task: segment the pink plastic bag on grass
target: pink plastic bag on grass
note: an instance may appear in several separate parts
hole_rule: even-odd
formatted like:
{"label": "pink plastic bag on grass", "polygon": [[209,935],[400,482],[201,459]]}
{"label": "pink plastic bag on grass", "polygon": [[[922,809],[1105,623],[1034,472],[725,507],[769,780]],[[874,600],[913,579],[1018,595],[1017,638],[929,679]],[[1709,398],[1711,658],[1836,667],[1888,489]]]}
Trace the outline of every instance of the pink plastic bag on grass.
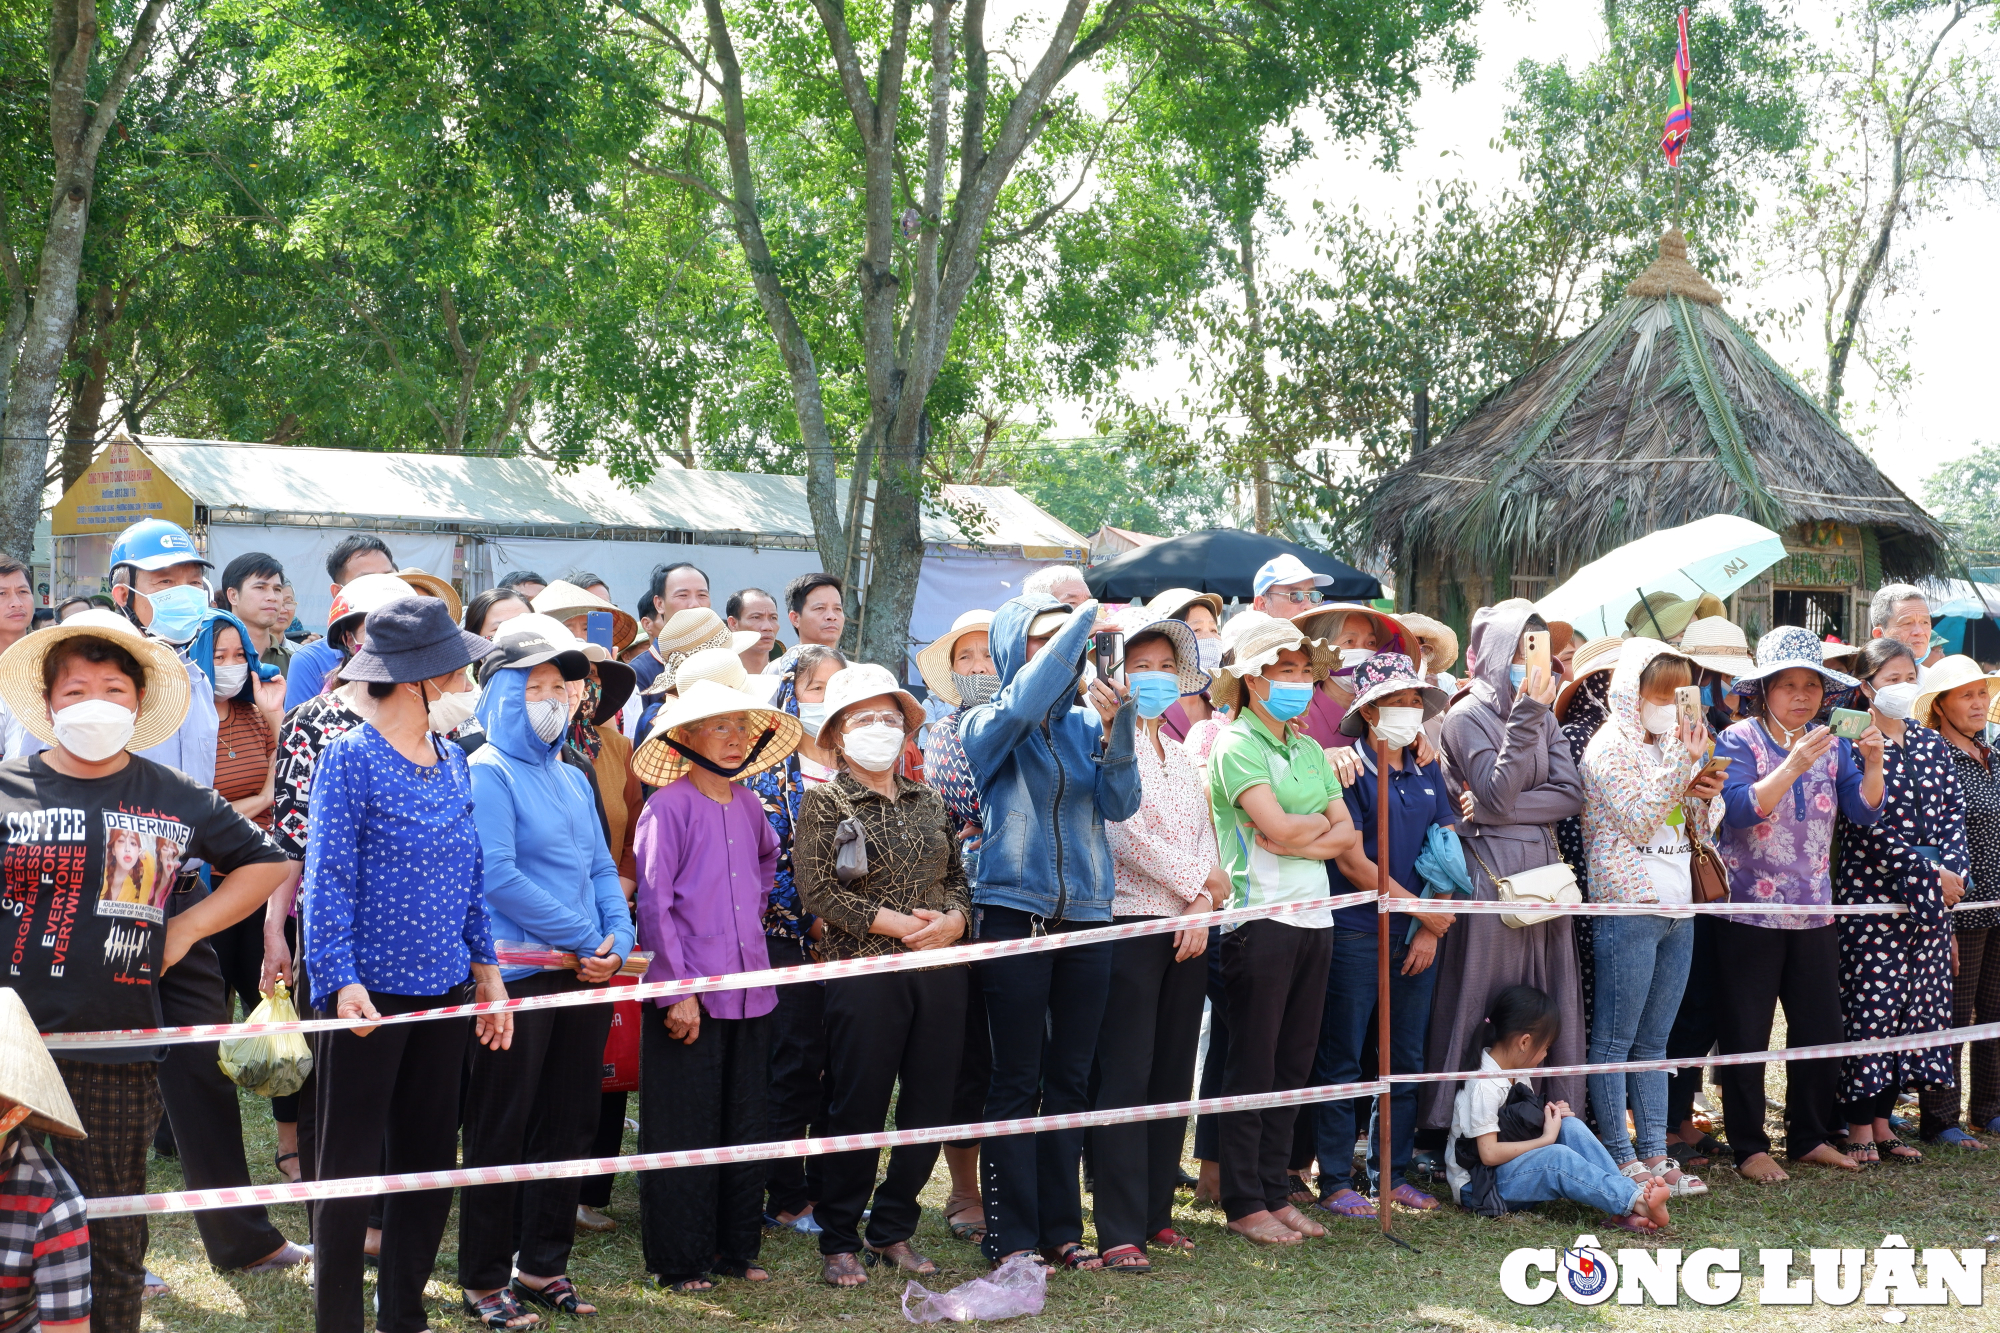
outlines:
{"label": "pink plastic bag on grass", "polygon": [[1015,1255],[990,1274],[962,1284],[946,1292],[931,1292],[915,1280],[908,1282],[902,1300],[905,1317],[915,1324],[948,1321],[998,1320],[1041,1313],[1046,1297],[1047,1269],[1031,1254]]}

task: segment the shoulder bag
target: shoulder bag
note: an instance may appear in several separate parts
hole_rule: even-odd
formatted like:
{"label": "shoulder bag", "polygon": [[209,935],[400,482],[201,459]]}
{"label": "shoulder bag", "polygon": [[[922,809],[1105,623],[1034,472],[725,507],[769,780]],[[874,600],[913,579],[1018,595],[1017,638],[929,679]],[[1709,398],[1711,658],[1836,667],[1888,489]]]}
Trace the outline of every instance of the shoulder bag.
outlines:
{"label": "shoulder bag", "polygon": [[[1556,904],[1579,903],[1583,900],[1572,868],[1562,860],[1504,877],[1497,875],[1477,852],[1474,840],[1468,837],[1460,840],[1493,882],[1498,900],[1504,902]],[[1544,923],[1563,915],[1559,912],[1531,910],[1502,914],[1501,919],[1508,927],[1523,928]]]}
{"label": "shoulder bag", "polygon": [[1693,902],[1706,904],[1728,899],[1730,891],[1727,869],[1717,848],[1706,839],[1706,812],[1698,804],[1683,802],[1682,808],[1691,846],[1690,867]]}

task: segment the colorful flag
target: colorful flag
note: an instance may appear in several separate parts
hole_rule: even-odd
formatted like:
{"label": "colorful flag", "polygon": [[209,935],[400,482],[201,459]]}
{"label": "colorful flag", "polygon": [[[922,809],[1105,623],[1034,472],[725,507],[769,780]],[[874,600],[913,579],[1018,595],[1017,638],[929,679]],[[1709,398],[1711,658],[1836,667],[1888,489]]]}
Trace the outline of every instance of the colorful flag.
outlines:
{"label": "colorful flag", "polygon": [[1680,154],[1688,140],[1691,129],[1692,109],[1689,94],[1691,63],[1689,47],[1687,10],[1683,6],[1678,15],[1678,42],[1674,63],[1675,100],[1665,120],[1662,142],[1662,149],[1669,166],[1677,166]]}

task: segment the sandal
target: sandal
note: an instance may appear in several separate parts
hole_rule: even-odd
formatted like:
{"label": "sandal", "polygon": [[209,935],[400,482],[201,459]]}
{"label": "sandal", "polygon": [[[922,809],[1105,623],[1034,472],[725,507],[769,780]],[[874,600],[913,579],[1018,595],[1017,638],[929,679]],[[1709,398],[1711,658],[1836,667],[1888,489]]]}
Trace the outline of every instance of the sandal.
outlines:
{"label": "sandal", "polygon": [[1923,1160],[1923,1154],[1894,1137],[1876,1140],[1875,1146],[1881,1153],[1879,1160],[1885,1163],[1903,1165],[1914,1164]]}
{"label": "sandal", "polygon": [[1072,1242],[1064,1246],[1057,1247],[1052,1251],[1044,1248],[1041,1253],[1044,1260],[1053,1267],[1075,1271],[1094,1271],[1102,1266],[1102,1259],[1097,1253],[1086,1248],[1079,1242]]}
{"label": "sandal", "polygon": [[1128,1244],[1115,1247],[1104,1252],[1102,1266],[1105,1270],[1133,1274],[1143,1274],[1151,1271],[1151,1263],[1141,1246]]}
{"label": "sandal", "polygon": [[[951,1236],[957,1240],[977,1245],[983,1241],[987,1233],[983,1218],[983,1201],[977,1197],[953,1197],[946,1201],[943,1212]],[[976,1210],[980,1212],[980,1220],[976,1222],[956,1220],[962,1215]]]}
{"label": "sandal", "polygon": [[1832,1141],[1832,1145],[1836,1151],[1845,1155],[1864,1166],[1879,1163],[1875,1144],[1872,1140],[1866,1142],[1860,1142],[1849,1139]]}
{"label": "sandal", "polygon": [[292,1183],[298,1183],[302,1177],[302,1173],[296,1176],[285,1170],[284,1163],[288,1161],[300,1161],[300,1155],[295,1151],[287,1153],[278,1153],[274,1155],[274,1166],[285,1179]]}
{"label": "sandal", "polygon": [[1367,1198],[1350,1188],[1342,1190],[1318,1201],[1316,1206],[1338,1217],[1361,1219],[1376,1219],[1378,1215],[1374,1206]]}
{"label": "sandal", "polygon": [[1983,1151],[1986,1146],[1971,1134],[1957,1126],[1952,1126],[1925,1141],[1927,1142],[1972,1151]]}
{"label": "sandal", "polygon": [[840,1289],[854,1289],[866,1285],[869,1280],[857,1256],[851,1252],[824,1256],[821,1278],[825,1284]]}
{"label": "sandal", "polygon": [[1149,1238],[1149,1244],[1193,1254],[1196,1248],[1193,1240],[1169,1226],[1162,1229]]}
{"label": "sandal", "polygon": [[539,1315],[525,1309],[510,1288],[502,1288],[475,1302],[470,1296],[462,1297],[463,1310],[466,1314],[487,1328],[502,1330],[518,1330],[536,1327],[542,1322]]}
{"label": "sandal", "polygon": [[770,1280],[770,1272],[760,1265],[743,1261],[719,1261],[710,1268],[712,1273],[725,1278],[755,1282],[766,1282]]}
{"label": "sandal", "polygon": [[1668,1144],[1667,1151],[1670,1158],[1683,1170],[1705,1168],[1711,1164],[1711,1158],[1703,1154],[1698,1147],[1675,1141]]}
{"label": "sandal", "polygon": [[1436,1198],[1404,1182],[1397,1185],[1390,1193],[1390,1198],[1396,1203],[1408,1208],[1419,1211],[1429,1211],[1438,1208],[1438,1202]]}
{"label": "sandal", "polygon": [[529,1286],[517,1276],[511,1280],[509,1289],[522,1301],[566,1315],[588,1317],[599,1313],[598,1308],[581,1298],[572,1281],[565,1275],[553,1278],[540,1290]]}
{"label": "sandal", "polygon": [[1287,1196],[1287,1201],[1297,1207],[1309,1206],[1317,1200],[1317,1194],[1303,1173],[1289,1172],[1292,1187]]}
{"label": "sandal", "polygon": [[918,1275],[933,1275],[938,1271],[936,1263],[912,1249],[907,1241],[898,1241],[885,1246],[877,1247],[864,1244],[864,1261],[871,1266],[878,1263],[889,1263],[902,1271]]}
{"label": "sandal", "polygon": [[660,1288],[680,1294],[697,1294],[712,1291],[716,1284],[707,1275],[698,1275],[674,1280],[661,1275],[656,1281]]}

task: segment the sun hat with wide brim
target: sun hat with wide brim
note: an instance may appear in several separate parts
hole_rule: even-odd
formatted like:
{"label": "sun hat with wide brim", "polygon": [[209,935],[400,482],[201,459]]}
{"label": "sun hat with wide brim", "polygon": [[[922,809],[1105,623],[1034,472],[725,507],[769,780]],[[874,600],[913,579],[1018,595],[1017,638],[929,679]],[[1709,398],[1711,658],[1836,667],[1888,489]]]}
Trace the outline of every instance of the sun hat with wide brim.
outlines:
{"label": "sun hat with wide brim", "polygon": [[420,596],[396,599],[367,614],[364,624],[366,641],[340,671],[341,680],[407,684],[427,680],[464,668],[494,653],[499,645],[459,627],[442,599]]}
{"label": "sun hat with wide brim", "polygon": [[1190,608],[1198,604],[1205,606],[1211,611],[1219,629],[1224,617],[1225,600],[1218,594],[1202,592],[1187,588],[1172,588],[1157,593],[1143,605],[1145,613],[1155,619],[1182,619]]}
{"label": "sun hat with wide brim", "polygon": [[337,642],[344,635],[363,624],[368,613],[399,598],[421,595],[416,587],[399,575],[389,574],[369,574],[352,580],[334,595],[328,621],[326,639]]}
{"label": "sun hat with wide brim", "polygon": [[1381,699],[1401,691],[1414,689],[1421,692],[1425,721],[1434,718],[1449,705],[1449,696],[1442,688],[1428,684],[1418,675],[1415,663],[1399,652],[1379,653],[1357,666],[1351,679],[1354,696],[1338,727],[1343,735],[1359,738],[1368,731],[1368,723],[1359,710],[1365,705],[1378,703]]}
{"label": "sun hat with wide brim", "polygon": [[190,705],[190,682],[186,667],[168,644],[145,636],[122,614],[95,608],[73,615],[69,620],[23,636],[0,656],[0,699],[29,732],[51,748],[58,744],[44,694],[43,668],[48,652],[63,640],[92,636],[115,644],[135,657],[146,677],[132,737],[126,748],[134,753],[162,743],[178,732]]}
{"label": "sun hat with wide brim", "polygon": [[824,697],[827,711],[819,733],[824,737],[838,737],[841,733],[837,722],[848,708],[879,696],[889,696],[895,699],[905,719],[905,735],[913,733],[926,721],[925,710],[912,693],[902,686],[888,668],[873,663],[854,663],[833,673],[826,682]]}
{"label": "sun hat with wide brim", "polygon": [[1180,691],[1183,697],[1199,693],[1210,688],[1213,681],[1211,675],[1199,667],[1199,641],[1192,628],[1185,621],[1161,615],[1149,606],[1129,608],[1116,626],[1127,650],[1133,640],[1149,635],[1162,635],[1172,644]]}
{"label": "sun hat with wide brim", "polygon": [[1587,643],[1577,651],[1570,664],[1570,675],[1560,688],[1553,710],[1559,723],[1565,720],[1570,703],[1585,679],[1590,676],[1615,670],[1624,640],[1614,636],[1604,636]]}
{"label": "sun hat with wide brim", "polygon": [[675,694],[684,692],[699,680],[708,680],[757,698],[761,706],[772,706],[772,700],[785,678],[761,674],[750,674],[743,666],[740,655],[724,647],[700,650],[680,661],[671,673],[671,687],[666,693]]}
{"label": "sun hat with wide brim", "polygon": [[1819,674],[1828,684],[1843,690],[1855,688],[1860,682],[1853,677],[1825,666],[1820,639],[1810,631],[1798,626],[1781,626],[1763,635],[1756,646],[1755,665],[1738,677],[1732,686],[1733,692],[1747,696],[1760,694],[1766,678],[1790,669],[1807,669]]}
{"label": "sun hat with wide brim", "polygon": [[[1944,657],[1936,665],[1923,669],[1922,686],[1912,705],[1911,717],[1922,725],[1934,729],[1933,713],[1936,700],[1954,690],[1976,682],[2000,680],[2000,676],[1985,673],[1973,658],[1956,654]],[[1989,705],[1989,721],[1993,706]]]}
{"label": "sun hat with wide brim", "polygon": [[1364,605],[1351,603],[1333,603],[1314,606],[1292,618],[1292,622],[1309,638],[1331,642],[1341,631],[1348,616],[1360,615],[1370,619],[1377,641],[1375,651],[1397,653],[1410,657],[1411,636],[1400,621],[1388,614]]}
{"label": "sun hat with wide brim", "polygon": [[[1703,668],[1731,678],[1739,677],[1754,666],[1745,631],[1723,616],[1703,616],[1690,621],[1681,637],[1680,652]],[[1822,662],[1828,659],[1822,650]]]}
{"label": "sun hat with wide brim", "polygon": [[1661,591],[1646,595],[1632,605],[1625,617],[1625,637],[1649,637],[1666,641],[1680,636],[1694,620],[1725,616],[1726,608],[1720,597],[1704,592],[1699,597],[1682,599]]}
{"label": "sun hat with wide brim", "polygon": [[651,637],[641,626],[632,640],[619,650],[618,656],[620,660],[628,663],[651,646]]}
{"label": "sun hat with wide brim", "polygon": [[1433,674],[1447,672],[1456,664],[1460,650],[1458,636],[1448,625],[1420,613],[1404,612],[1397,616],[1407,634],[1413,637],[1423,649],[1424,662],[1419,663]]}
{"label": "sun hat with wide brim", "polygon": [[1235,661],[1222,666],[1214,675],[1208,694],[1215,707],[1238,708],[1244,690],[1241,677],[1258,673],[1277,660],[1281,650],[1298,650],[1306,652],[1313,681],[1325,681],[1338,656],[1321,641],[1305,637],[1295,622],[1250,609],[1232,618],[1230,624],[1237,627],[1229,645]]}
{"label": "sun hat with wide brim", "polygon": [[694,680],[687,689],[662,708],[649,735],[633,755],[633,770],[648,786],[663,786],[685,775],[692,766],[669,738],[676,729],[711,718],[740,712],[748,714],[760,738],[751,748],[755,756],[732,779],[738,782],[780,764],[795,751],[804,733],[798,718],[762,703],[752,695],[706,680]]}
{"label": "sun hat with wide brim", "polygon": [[448,580],[420,569],[412,567],[396,571],[394,577],[400,578],[421,595],[436,597],[445,602],[455,621],[462,621],[464,608],[457,591]]}
{"label": "sun hat with wide brim", "polygon": [[529,603],[533,610],[561,622],[593,612],[609,612],[612,616],[614,650],[628,644],[640,632],[636,618],[602,598],[572,583],[559,580],[549,585]]}
{"label": "sun hat with wide brim", "polygon": [[989,633],[994,614],[991,610],[977,609],[961,613],[947,632],[918,652],[916,658],[919,671],[928,689],[946,702],[956,707],[963,703],[952,677],[951,664],[958,640],[971,633]]}
{"label": "sun hat with wide brim", "polygon": [[26,1006],[16,990],[0,990],[0,1097],[31,1111],[24,1124],[32,1128],[72,1138],[87,1137],[66,1086]]}

